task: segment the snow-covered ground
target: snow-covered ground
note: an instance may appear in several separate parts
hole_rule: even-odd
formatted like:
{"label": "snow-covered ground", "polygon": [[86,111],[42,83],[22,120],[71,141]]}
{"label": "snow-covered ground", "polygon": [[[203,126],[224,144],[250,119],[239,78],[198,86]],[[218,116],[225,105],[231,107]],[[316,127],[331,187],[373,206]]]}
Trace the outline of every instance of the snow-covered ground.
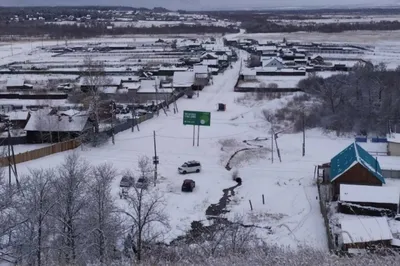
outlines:
{"label": "snow-covered ground", "polygon": [[[214,84],[207,87],[196,97],[192,99],[183,98],[177,101],[179,113],[168,112],[168,117],[162,111],[159,116],[140,124],[140,132],[127,130],[116,135],[114,145],[109,143],[99,148],[84,147],[69,152],[61,153],[18,165],[18,173],[26,173],[29,168],[44,168],[57,165],[63,161],[65,155],[71,152],[76,152],[89,162],[95,164],[106,162],[112,163],[121,173],[126,169],[135,169],[139,155],[153,156],[153,130],[157,136],[157,152],[160,160],[158,190],[165,194],[166,210],[170,217],[171,227],[166,240],[171,240],[184,233],[190,226],[192,220],[206,220],[205,210],[213,203],[217,203],[223,194],[222,190],[237,185],[231,178],[231,173],[224,168],[229,156],[235,150],[244,147],[243,141],[258,138],[269,138],[269,124],[263,119],[262,110],[266,109],[273,110],[285,104],[291,96],[286,96],[279,99],[258,101],[243,101],[239,104],[235,99],[242,95],[233,91],[240,69],[240,62],[236,62],[232,68],[214,78]],[[271,230],[257,229],[259,236],[269,243],[294,247],[302,244],[326,250],[327,244],[324,226],[317,198],[317,189],[313,177],[315,165],[325,162],[352,142],[351,138],[340,138],[322,134],[320,130],[308,130],[306,134],[306,156],[302,158],[302,134],[280,134],[278,141],[282,163],[274,152],[274,162],[271,161],[271,140],[250,142],[251,144],[262,145],[263,149],[239,155],[231,165],[237,169],[243,180],[243,185],[237,188],[228,207],[231,212],[225,215],[230,218],[236,215],[242,215],[247,223],[254,223],[261,226],[270,226]],[[183,110],[211,111],[211,127],[200,127],[199,146],[192,147],[193,128],[182,124]],[[203,168],[202,173],[182,176],[177,173],[177,167],[187,160],[200,160]],[[196,182],[196,187],[193,193],[181,193],[180,187],[184,178],[193,178]],[[225,103],[227,107],[225,112],[216,112],[218,103]],[[117,197],[119,190],[119,179],[114,181],[114,192]],[[249,200],[253,203],[253,211],[250,211]],[[265,198],[265,204],[262,203],[262,194]]]}

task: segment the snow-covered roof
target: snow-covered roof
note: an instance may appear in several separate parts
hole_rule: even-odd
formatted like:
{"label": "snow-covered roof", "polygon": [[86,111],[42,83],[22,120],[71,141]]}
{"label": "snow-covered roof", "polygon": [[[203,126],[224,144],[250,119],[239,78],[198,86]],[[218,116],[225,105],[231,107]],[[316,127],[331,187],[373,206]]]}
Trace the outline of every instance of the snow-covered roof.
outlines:
{"label": "snow-covered roof", "polygon": [[344,244],[359,243],[371,242],[376,241],[387,240],[391,240],[393,237],[388,224],[386,217],[380,217],[362,218],[358,217],[353,219],[347,219],[341,220],[341,226],[343,241]]}
{"label": "snow-covered roof", "polygon": [[63,111],[59,112],[60,115],[73,116],[86,115],[85,112],[80,111],[75,109],[70,109],[66,111]]}
{"label": "snow-covered roof", "polygon": [[392,239],[391,242],[392,247],[393,246],[400,247],[400,240],[398,239]]}
{"label": "snow-covered roof", "polygon": [[379,186],[354,185],[353,185],[341,184],[340,187],[340,201],[350,202],[369,203],[386,203],[399,204],[399,190],[397,187]]}
{"label": "snow-covered roof", "polygon": [[376,158],[375,158],[355,142],[354,142],[334,157],[331,159],[330,176],[330,181],[332,182],[341,176],[355,165],[360,164],[379,180],[384,184],[385,182],[379,163]]}
{"label": "snow-covered roof", "polygon": [[115,94],[117,92],[117,88],[115,87],[105,86],[103,86],[99,88],[99,92],[100,91],[105,94]]}
{"label": "snow-covered roof", "polygon": [[264,67],[265,66],[273,63],[281,65],[283,64],[283,61],[279,58],[274,57],[272,58],[268,58],[262,59],[262,63]]}
{"label": "snow-covered roof", "polygon": [[141,83],[139,82],[127,82],[125,83],[126,82],[122,83],[122,87],[127,89],[130,90],[136,90],[140,88]]}
{"label": "snow-covered roof", "polygon": [[377,158],[380,164],[382,170],[393,170],[400,171],[400,157],[398,156],[377,156]]}
{"label": "snow-covered roof", "polygon": [[273,51],[277,50],[277,48],[274,44],[273,46],[256,46],[256,50],[259,51]]}
{"label": "snow-covered roof", "polygon": [[207,74],[209,73],[208,66],[206,65],[194,65],[193,68],[193,72],[197,74]]}
{"label": "snow-covered roof", "polygon": [[7,113],[4,115],[8,116],[8,117],[10,121],[23,120],[27,120],[29,113],[29,111],[15,111]]}
{"label": "snow-covered roof", "polygon": [[400,133],[390,133],[392,134],[388,134],[387,137],[388,142],[395,143],[400,143]]}
{"label": "snow-covered roof", "polygon": [[203,65],[208,65],[206,66],[213,65],[218,65],[218,60],[216,59],[203,59],[201,63]]}
{"label": "snow-covered roof", "polygon": [[195,72],[191,71],[187,71],[183,72],[174,72],[173,79],[173,86],[176,87],[189,87],[193,85],[195,81]]}
{"label": "snow-covered roof", "polygon": [[75,116],[70,119],[70,117],[66,116],[49,115],[33,114],[30,118],[26,126],[25,127],[25,131],[35,131],[58,132],[80,132],[84,129],[88,119],[88,115],[79,116]]}
{"label": "snow-covered roof", "polygon": [[243,68],[241,72],[242,75],[251,76],[256,76],[256,70],[247,68]]}
{"label": "snow-covered roof", "polygon": [[145,79],[140,81],[140,86],[139,90],[142,92],[144,92],[146,90],[153,91],[151,92],[155,91],[155,88],[158,87],[159,89],[160,85],[160,81],[157,77],[156,79]]}
{"label": "snow-covered roof", "polygon": [[24,85],[24,81],[23,79],[13,78],[9,78],[11,79],[7,79],[7,83],[6,86],[9,87],[23,86]]}
{"label": "snow-covered roof", "polygon": [[200,56],[200,58],[204,58],[211,57],[217,59],[218,57],[219,56],[214,53],[208,52],[207,52],[205,53],[204,54]]}

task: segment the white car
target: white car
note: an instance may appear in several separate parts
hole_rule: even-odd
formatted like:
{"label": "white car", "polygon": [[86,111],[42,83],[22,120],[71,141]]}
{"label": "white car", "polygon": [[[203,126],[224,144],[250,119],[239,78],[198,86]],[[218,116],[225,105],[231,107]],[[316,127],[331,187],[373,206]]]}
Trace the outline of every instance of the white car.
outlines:
{"label": "white car", "polygon": [[201,166],[200,162],[196,161],[187,161],[189,162],[185,162],[182,166],[178,167],[178,171],[180,174],[195,173],[199,173],[201,170]]}

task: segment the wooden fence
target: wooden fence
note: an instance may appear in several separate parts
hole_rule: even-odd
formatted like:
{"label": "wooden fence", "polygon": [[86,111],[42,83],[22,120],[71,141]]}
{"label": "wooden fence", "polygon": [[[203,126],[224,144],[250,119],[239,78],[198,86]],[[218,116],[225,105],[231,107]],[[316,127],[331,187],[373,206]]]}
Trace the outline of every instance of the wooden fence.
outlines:
{"label": "wooden fence", "polygon": [[[15,155],[15,163],[17,164],[37,159],[57,153],[62,152],[69,150],[74,149],[80,146],[80,142],[76,139],[72,139],[67,141],[54,144],[53,145],[34,150],[29,151],[21,153]],[[9,158],[7,157],[4,157],[0,158],[0,166],[4,166],[8,165],[8,162]],[[13,160],[13,158],[10,158],[11,163]]]}

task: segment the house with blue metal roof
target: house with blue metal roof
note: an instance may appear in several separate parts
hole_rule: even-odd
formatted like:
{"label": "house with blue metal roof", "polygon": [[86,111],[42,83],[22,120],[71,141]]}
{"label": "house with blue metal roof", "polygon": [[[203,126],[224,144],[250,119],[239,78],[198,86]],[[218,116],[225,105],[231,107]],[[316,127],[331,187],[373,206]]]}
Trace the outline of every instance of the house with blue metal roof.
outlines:
{"label": "house with blue metal roof", "polygon": [[347,147],[330,160],[330,167],[329,180],[333,187],[333,195],[339,195],[340,191],[340,184],[366,185],[381,186],[386,183],[380,166],[378,160],[361,147],[356,142]]}

